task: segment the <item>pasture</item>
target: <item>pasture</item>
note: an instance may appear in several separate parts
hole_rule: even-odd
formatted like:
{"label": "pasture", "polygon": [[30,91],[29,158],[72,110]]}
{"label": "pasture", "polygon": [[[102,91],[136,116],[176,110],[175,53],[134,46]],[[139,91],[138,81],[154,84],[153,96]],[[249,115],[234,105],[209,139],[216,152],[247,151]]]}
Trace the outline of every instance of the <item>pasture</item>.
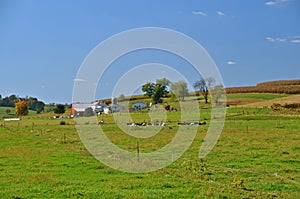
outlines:
{"label": "pasture", "polygon": [[[207,125],[198,126],[197,135],[188,150],[178,159],[167,167],[150,173],[132,174],[112,169],[98,161],[85,149],[76,131],[73,119],[51,119],[43,114],[24,117],[22,121],[12,121],[4,123],[1,118],[0,123],[0,198],[297,198],[300,194],[300,117],[296,115],[272,114],[270,108],[253,108],[236,106],[227,108],[227,116],[222,134],[212,151],[203,159],[198,159],[198,154],[210,121],[210,109],[201,109],[200,121],[207,119]],[[173,138],[178,128],[177,122],[181,112],[168,112],[166,124],[157,135],[149,138],[140,139],[140,151],[147,152],[155,150],[163,146]],[[136,139],[122,132],[115,123],[113,115],[102,115],[97,118],[102,119],[106,122],[101,126],[112,142],[124,149],[131,151],[136,151]],[[138,121],[144,121],[148,116],[148,112],[131,112],[131,117]],[[286,96],[259,97],[251,95],[243,98],[259,98],[261,100],[271,100]],[[241,94],[227,97],[231,99],[242,98]],[[62,120],[65,121],[65,125],[60,125]]]}
{"label": "pasture", "polygon": [[[12,107],[0,107],[0,118],[8,118],[17,117],[14,113],[15,109]],[[36,114],[35,111],[29,110],[28,113],[28,115],[34,115]],[[6,111],[8,108],[10,111],[7,115]]]}

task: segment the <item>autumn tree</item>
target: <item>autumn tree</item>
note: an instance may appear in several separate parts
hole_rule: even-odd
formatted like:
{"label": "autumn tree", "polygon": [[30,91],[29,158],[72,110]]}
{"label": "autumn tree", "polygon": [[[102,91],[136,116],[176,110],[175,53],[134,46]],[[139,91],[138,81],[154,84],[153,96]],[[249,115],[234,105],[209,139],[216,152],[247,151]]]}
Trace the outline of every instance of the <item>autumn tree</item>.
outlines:
{"label": "autumn tree", "polygon": [[23,115],[27,115],[28,113],[28,106],[26,102],[24,101],[19,101],[15,103],[15,115],[21,116]]}
{"label": "autumn tree", "polygon": [[172,93],[176,95],[179,100],[180,101],[184,101],[185,96],[187,96],[188,92],[187,83],[183,81],[179,81],[179,82],[172,83],[170,87]]}

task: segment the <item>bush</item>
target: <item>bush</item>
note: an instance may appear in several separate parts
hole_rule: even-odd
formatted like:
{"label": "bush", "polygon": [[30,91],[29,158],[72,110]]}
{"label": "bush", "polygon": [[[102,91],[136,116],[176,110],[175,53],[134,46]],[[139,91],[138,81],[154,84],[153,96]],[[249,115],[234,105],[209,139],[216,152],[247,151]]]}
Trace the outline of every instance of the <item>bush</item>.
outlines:
{"label": "bush", "polygon": [[300,103],[293,103],[291,104],[286,104],[282,107],[289,109],[295,109],[300,108]]}
{"label": "bush", "polygon": [[62,104],[57,104],[55,108],[54,109],[54,113],[58,114],[62,114],[65,113],[65,106]]}
{"label": "bush", "polygon": [[277,103],[273,103],[273,105],[271,105],[271,108],[274,112],[274,110],[278,110],[282,109],[282,108],[281,104]]}

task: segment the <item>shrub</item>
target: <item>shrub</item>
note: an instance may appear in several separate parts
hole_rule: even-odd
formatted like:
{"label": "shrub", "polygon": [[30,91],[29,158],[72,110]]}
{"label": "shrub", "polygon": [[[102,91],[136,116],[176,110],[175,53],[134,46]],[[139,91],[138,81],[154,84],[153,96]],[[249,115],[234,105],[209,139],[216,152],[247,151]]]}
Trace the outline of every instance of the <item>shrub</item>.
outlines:
{"label": "shrub", "polygon": [[57,104],[55,108],[54,109],[54,113],[58,114],[62,114],[65,113],[65,106],[62,104]]}
{"label": "shrub", "polygon": [[295,109],[300,108],[300,103],[293,103],[291,104],[286,104],[282,107],[289,109]]}
{"label": "shrub", "polygon": [[281,104],[277,103],[273,103],[275,104],[271,105],[271,109],[274,110],[278,110],[282,109],[282,108]]}

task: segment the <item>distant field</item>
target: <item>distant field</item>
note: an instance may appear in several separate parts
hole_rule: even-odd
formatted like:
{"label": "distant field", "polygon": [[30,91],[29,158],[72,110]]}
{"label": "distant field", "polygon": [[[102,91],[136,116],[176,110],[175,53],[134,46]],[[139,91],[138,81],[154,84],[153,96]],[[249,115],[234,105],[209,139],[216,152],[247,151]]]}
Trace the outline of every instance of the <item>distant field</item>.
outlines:
{"label": "distant field", "polygon": [[227,99],[227,105],[231,106],[234,105],[243,105],[247,106],[249,104],[257,103],[261,102],[265,102],[276,99],[281,99],[291,95],[285,94],[280,94],[262,93],[240,93],[238,94],[228,94],[226,95]]}
{"label": "distant field", "polygon": [[270,107],[275,103],[284,105],[285,104],[300,103],[300,96],[299,94],[297,95],[290,95],[286,97],[278,98],[273,99],[259,102],[251,103],[244,106],[251,107]]}
{"label": "distant field", "polygon": [[[300,142],[299,135],[300,129],[299,116],[292,116],[270,113],[270,108],[251,108],[239,106],[228,108],[225,126],[220,138],[211,153],[202,160],[198,158],[199,149],[202,143],[210,121],[210,109],[201,109],[201,122],[206,118],[207,125],[199,126],[197,134],[192,144],[183,156],[167,167],[154,172],[139,174],[126,173],[112,169],[93,158],[83,145],[75,129],[73,119],[53,119],[53,113],[38,114],[24,117],[21,121],[6,122],[4,127],[2,118],[0,122],[0,198],[293,198],[298,198],[300,194]],[[178,127],[177,121],[180,120],[180,112],[167,112],[167,123],[158,134],[152,137],[139,140],[141,153],[156,150],[168,143],[176,134]],[[106,123],[101,127],[113,143],[126,150],[136,151],[136,139],[122,132],[116,124],[113,115],[101,115],[98,119],[103,119]],[[228,95],[228,99],[256,99],[265,101],[280,100],[293,96],[258,94],[235,94]],[[135,121],[141,122],[150,118],[146,111],[130,113]],[[65,121],[65,125],[60,125],[61,121]],[[199,105],[204,106],[203,99]],[[171,106],[178,106],[176,102]]]}
{"label": "distant field", "polygon": [[289,94],[280,94],[264,93],[242,93],[238,94],[228,94],[226,95],[227,99],[242,99],[246,98],[251,99],[264,100],[268,100],[280,98],[290,96]]}

